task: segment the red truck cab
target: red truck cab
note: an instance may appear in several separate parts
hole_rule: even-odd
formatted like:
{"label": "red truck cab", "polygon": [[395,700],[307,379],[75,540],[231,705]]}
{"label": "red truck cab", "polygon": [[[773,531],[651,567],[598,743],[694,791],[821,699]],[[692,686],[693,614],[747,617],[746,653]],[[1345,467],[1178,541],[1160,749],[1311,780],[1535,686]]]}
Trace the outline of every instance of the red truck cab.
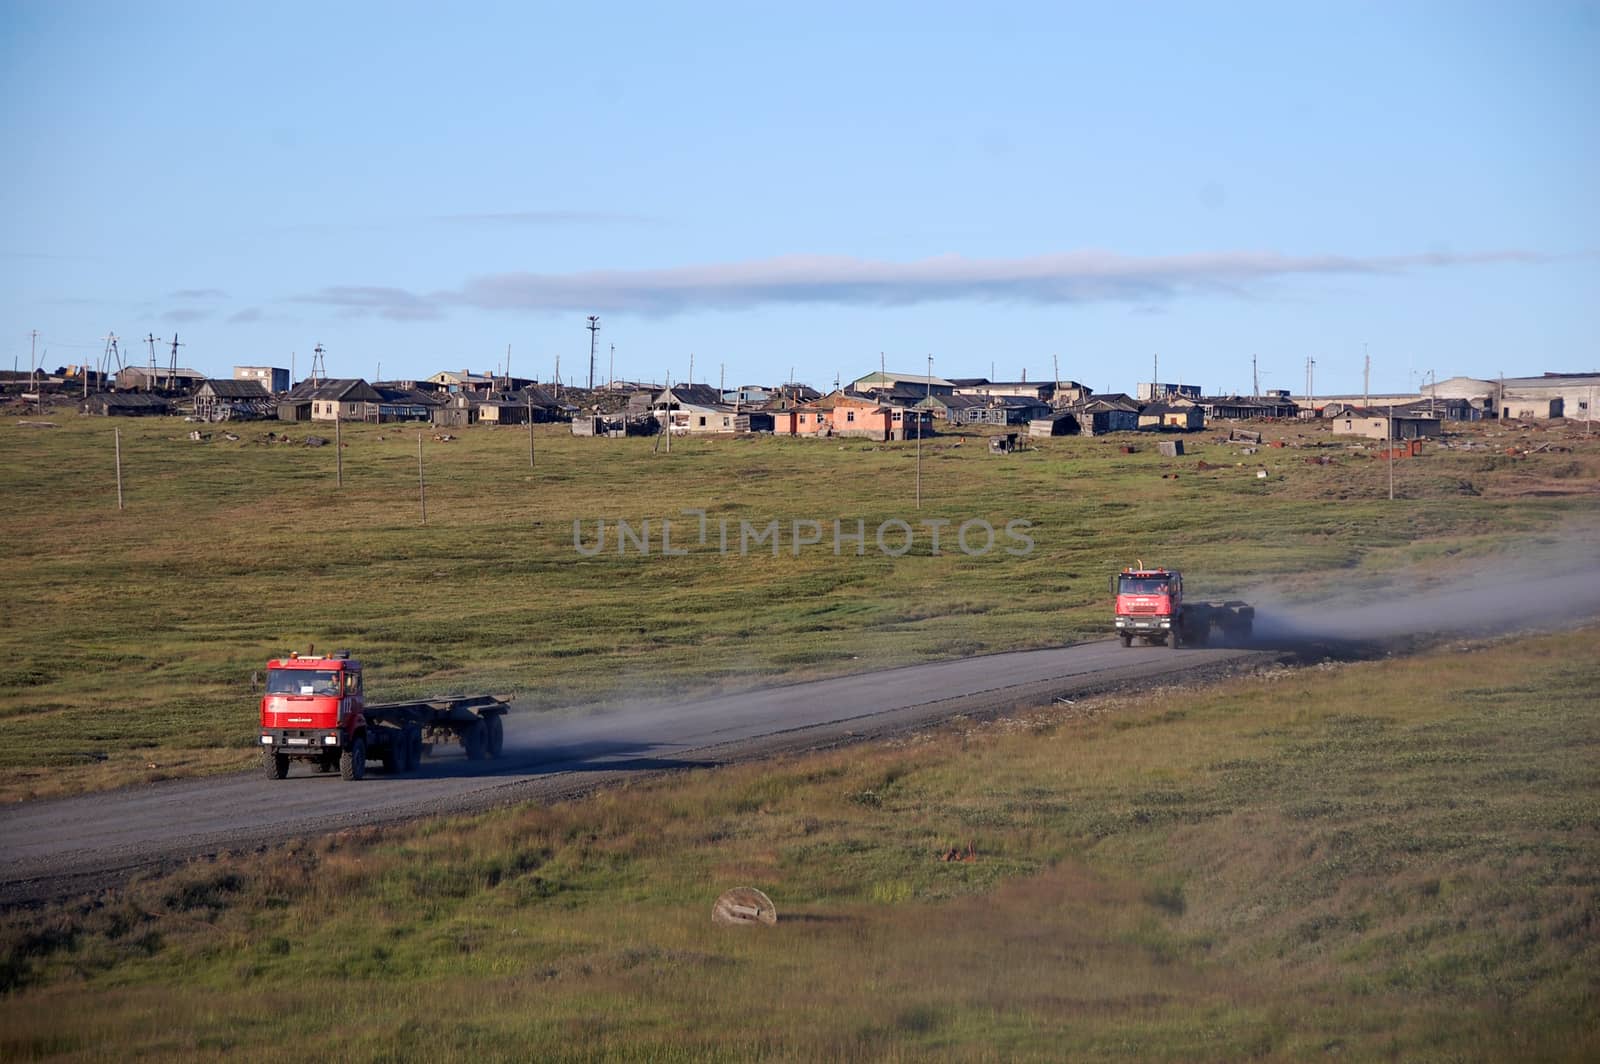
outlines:
{"label": "red truck cab", "polygon": [[1114,578],[1115,608],[1115,627],[1124,646],[1130,645],[1135,635],[1176,645],[1175,633],[1183,610],[1183,590],[1181,573],[1165,569],[1126,568]]}
{"label": "red truck cab", "polygon": [[365,731],[362,665],[343,651],[328,657],[301,656],[292,652],[288,658],[271,660],[268,664],[266,689],[260,704],[260,743],[271,764],[278,766],[278,779],[287,771],[288,758],[317,758],[327,770],[337,766],[342,752],[350,750]]}

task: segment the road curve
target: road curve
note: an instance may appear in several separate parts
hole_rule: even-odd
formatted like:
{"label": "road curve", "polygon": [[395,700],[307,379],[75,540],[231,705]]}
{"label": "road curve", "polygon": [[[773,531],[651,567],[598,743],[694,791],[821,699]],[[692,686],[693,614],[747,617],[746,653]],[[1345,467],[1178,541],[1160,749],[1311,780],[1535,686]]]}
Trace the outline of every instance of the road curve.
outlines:
{"label": "road curve", "polygon": [[617,775],[727,762],[782,750],[825,746],[854,736],[883,734],[963,714],[993,712],[1059,697],[1229,669],[1262,652],[1239,649],[1132,647],[1110,641],[985,656],[872,672],[680,702],[663,701],[604,707],[580,716],[509,715],[503,755],[492,761],[468,762],[452,747],[411,774],[391,777],[378,770],[354,785],[297,763],[283,782],[248,774],[175,781],[65,799],[20,803],[0,811],[0,903],[15,903],[96,887],[139,869],[194,856],[344,828],[582,792]]}

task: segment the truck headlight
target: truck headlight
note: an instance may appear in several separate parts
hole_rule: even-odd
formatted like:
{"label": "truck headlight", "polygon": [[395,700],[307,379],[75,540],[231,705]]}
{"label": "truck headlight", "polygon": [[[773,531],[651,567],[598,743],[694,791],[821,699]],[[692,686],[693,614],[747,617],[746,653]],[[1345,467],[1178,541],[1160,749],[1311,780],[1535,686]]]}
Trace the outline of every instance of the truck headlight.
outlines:
{"label": "truck headlight", "polygon": [[338,744],[338,738],[337,734],[329,734],[324,736],[323,741],[324,745],[334,746]]}
{"label": "truck headlight", "polygon": [[273,740],[271,735],[267,734],[263,734],[260,740],[263,745],[271,745]]}

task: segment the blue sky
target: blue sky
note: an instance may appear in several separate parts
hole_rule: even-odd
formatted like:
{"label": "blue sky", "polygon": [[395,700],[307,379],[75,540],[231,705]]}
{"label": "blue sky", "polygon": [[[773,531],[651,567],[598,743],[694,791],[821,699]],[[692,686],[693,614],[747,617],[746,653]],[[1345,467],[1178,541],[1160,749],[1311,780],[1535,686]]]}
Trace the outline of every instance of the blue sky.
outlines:
{"label": "blue sky", "polygon": [[601,315],[599,378],[614,346],[617,376],[684,379],[738,383],[797,378],[822,387],[878,368],[962,376],[1064,378],[1131,392],[1159,354],[1161,378],[1248,393],[1254,354],[1265,386],[1304,390],[1306,357],[1315,357],[1317,393],[1361,391],[1363,350],[1371,354],[1373,391],[1414,389],[1419,377],[1599,369],[1600,5],[1549,3],[946,5],[586,5],[112,4],[0,1],[0,316],[5,356],[27,369],[31,331],[48,366],[98,358],[108,331],[141,363],[144,335],[182,339],[181,363],[219,374],[238,364],[294,364],[303,376],[318,342],[335,376],[422,376],[447,367],[511,371],[584,383],[588,372],[587,314]]}

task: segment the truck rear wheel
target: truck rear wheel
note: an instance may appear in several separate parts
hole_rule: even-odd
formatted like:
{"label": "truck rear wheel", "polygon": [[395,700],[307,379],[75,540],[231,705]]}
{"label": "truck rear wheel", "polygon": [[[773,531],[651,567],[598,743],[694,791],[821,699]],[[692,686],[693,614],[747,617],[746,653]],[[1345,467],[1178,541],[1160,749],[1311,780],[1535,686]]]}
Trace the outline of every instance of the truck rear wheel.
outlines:
{"label": "truck rear wheel", "polygon": [[395,733],[384,737],[394,740],[383,745],[380,756],[385,772],[391,774],[396,774],[405,770],[404,752],[401,748],[399,734]]}
{"label": "truck rear wheel", "polygon": [[461,740],[467,759],[475,761],[482,760],[485,756],[487,741],[487,726],[481,718],[472,723],[461,732]]}
{"label": "truck rear wheel", "polygon": [[264,750],[262,754],[262,762],[264,773],[267,778],[280,780],[287,777],[290,758],[285,754],[276,753],[270,750]]}
{"label": "truck rear wheel", "polygon": [[349,781],[358,781],[364,778],[366,767],[366,745],[364,737],[358,737],[342,752],[340,760],[340,769],[343,779]]}
{"label": "truck rear wheel", "polygon": [[501,754],[503,748],[504,734],[503,717],[497,713],[484,719],[487,729],[487,741],[486,746],[488,755],[493,758],[498,758]]}
{"label": "truck rear wheel", "polygon": [[410,769],[414,770],[420,767],[424,751],[423,731],[420,727],[413,725],[407,730],[408,760]]}

